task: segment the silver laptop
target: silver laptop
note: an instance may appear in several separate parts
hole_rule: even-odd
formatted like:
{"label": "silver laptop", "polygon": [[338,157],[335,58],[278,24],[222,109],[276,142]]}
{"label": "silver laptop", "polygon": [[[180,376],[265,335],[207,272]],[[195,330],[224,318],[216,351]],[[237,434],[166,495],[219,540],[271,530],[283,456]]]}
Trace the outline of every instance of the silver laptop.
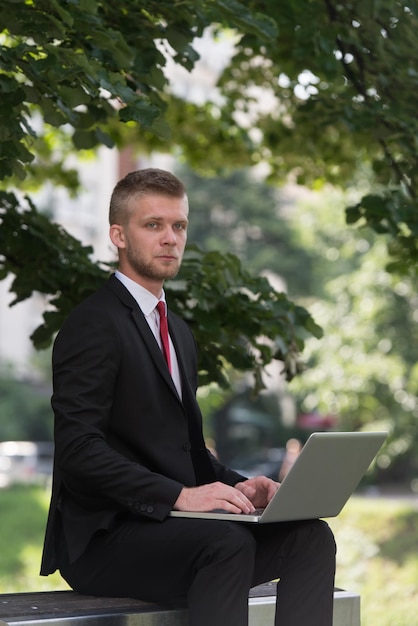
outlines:
{"label": "silver laptop", "polygon": [[279,489],[266,508],[261,512],[257,511],[253,514],[234,514],[223,511],[195,512],[172,511],[170,515],[174,517],[187,517],[207,519],[219,519],[248,522],[265,523],[334,517],[338,515],[358,485],[387,436],[386,432],[328,432],[324,433],[313,433],[308,439],[296,461],[283,481]]}

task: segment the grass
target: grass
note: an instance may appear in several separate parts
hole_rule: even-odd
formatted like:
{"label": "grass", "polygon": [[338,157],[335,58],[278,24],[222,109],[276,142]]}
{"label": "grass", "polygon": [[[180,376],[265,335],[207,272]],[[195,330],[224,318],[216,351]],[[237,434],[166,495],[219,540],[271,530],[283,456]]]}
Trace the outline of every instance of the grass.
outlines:
{"label": "grass", "polygon": [[352,497],[338,517],[328,521],[335,534],[338,549],[337,560],[336,586],[359,593],[361,597],[362,626],[418,626],[418,511],[417,502],[398,501],[388,499]]}
{"label": "grass", "polygon": [[[418,510],[417,503],[376,498],[352,497],[338,518],[328,520],[335,534],[338,548],[336,586],[359,593],[361,597],[362,626],[418,626]],[[41,487],[30,487],[20,486],[0,490],[0,517],[1,523],[0,544],[0,593],[31,591],[59,590],[69,588],[58,574],[45,578],[38,575],[50,493]]]}
{"label": "grass", "polygon": [[42,591],[68,589],[68,586],[57,573],[49,577],[40,577],[39,572],[43,540],[49,503],[49,491],[41,487],[21,485],[0,490],[0,518],[1,522],[0,545],[0,593],[7,593],[29,591]]}

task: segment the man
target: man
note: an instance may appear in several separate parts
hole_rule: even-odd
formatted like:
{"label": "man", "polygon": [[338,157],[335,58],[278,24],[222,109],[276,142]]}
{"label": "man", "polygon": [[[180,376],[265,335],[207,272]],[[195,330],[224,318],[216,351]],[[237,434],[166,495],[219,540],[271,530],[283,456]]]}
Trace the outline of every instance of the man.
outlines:
{"label": "man", "polygon": [[165,359],[159,333],[160,322],[157,304],[165,309],[164,280],[177,275],[186,243],[189,204],[183,184],[167,171],[147,169],[129,174],[116,185],[110,203],[110,238],[118,251],[119,269],[99,291],[80,304],[66,320],[55,342],[53,354],[53,408],[55,416],[55,464],[52,496],[41,571],[44,576],[58,569],[73,589],[86,594],[137,598],[160,603],[188,605],[190,626],[245,626],[248,622],[248,593],[251,586],[280,577],[276,621],[281,626],[331,626],[336,543],[327,525],[322,520],[258,526],[234,522],[197,520],[169,517],[171,509],[201,511],[218,508],[239,514],[267,504],[280,485],[264,476],[248,479],[223,465],[204,446],[200,411],[195,396],[197,384],[197,356],[193,338],[187,324],[169,311],[169,345]]}

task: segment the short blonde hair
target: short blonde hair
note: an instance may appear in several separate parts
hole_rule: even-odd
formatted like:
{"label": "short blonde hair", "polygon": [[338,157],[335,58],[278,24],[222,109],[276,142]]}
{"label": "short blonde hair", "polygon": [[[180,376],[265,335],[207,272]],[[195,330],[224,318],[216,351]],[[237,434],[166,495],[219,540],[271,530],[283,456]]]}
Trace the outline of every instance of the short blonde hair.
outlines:
{"label": "short blonde hair", "polygon": [[164,195],[170,197],[181,198],[186,196],[186,191],[184,185],[178,178],[168,171],[156,168],[148,168],[132,172],[118,182],[113,191],[110,202],[109,213],[109,225],[126,223],[128,219],[132,200],[139,196],[154,194]]}

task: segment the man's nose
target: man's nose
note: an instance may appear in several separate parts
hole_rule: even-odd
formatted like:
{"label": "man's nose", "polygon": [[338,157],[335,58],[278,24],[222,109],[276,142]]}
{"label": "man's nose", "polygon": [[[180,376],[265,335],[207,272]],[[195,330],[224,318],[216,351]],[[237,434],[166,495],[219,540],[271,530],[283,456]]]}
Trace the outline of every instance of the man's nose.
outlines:
{"label": "man's nose", "polygon": [[162,240],[164,244],[175,245],[177,242],[177,236],[173,229],[169,227],[164,230],[164,231]]}

